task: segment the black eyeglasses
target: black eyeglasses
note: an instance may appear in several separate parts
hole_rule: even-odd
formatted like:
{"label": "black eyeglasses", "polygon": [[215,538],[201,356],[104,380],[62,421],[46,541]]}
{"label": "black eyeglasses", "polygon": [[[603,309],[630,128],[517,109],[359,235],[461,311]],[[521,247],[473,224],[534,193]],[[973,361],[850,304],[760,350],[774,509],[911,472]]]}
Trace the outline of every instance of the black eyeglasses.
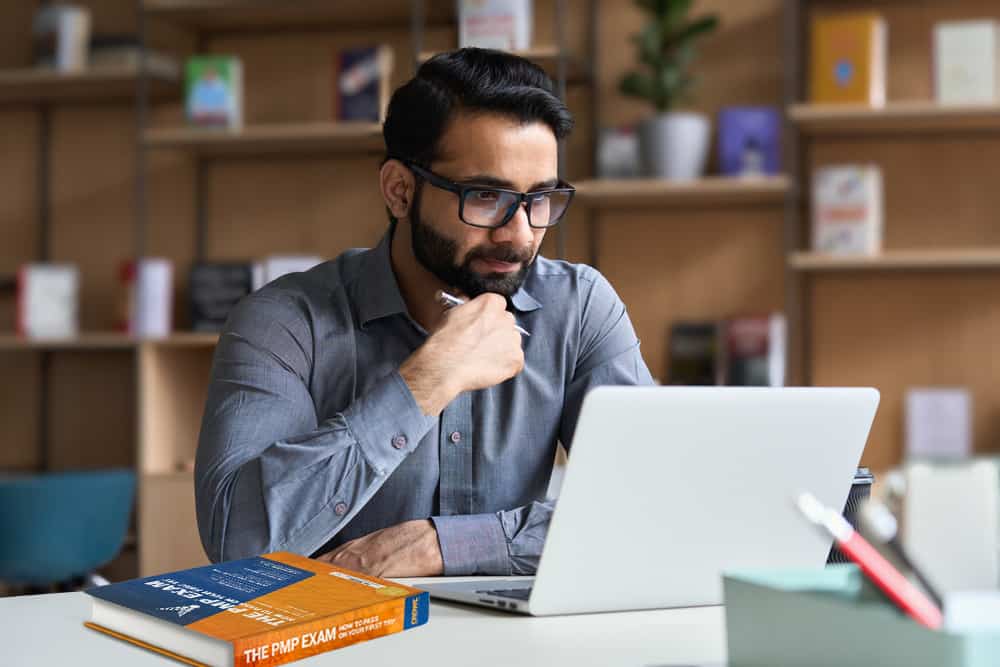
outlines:
{"label": "black eyeglasses", "polygon": [[456,194],[459,199],[459,217],[465,224],[482,228],[500,228],[512,219],[520,205],[524,203],[529,226],[533,228],[547,228],[555,225],[563,218],[575,193],[574,188],[562,182],[554,188],[525,193],[508,189],[456,183],[441,176],[408,160],[399,159],[410,169],[433,186]]}

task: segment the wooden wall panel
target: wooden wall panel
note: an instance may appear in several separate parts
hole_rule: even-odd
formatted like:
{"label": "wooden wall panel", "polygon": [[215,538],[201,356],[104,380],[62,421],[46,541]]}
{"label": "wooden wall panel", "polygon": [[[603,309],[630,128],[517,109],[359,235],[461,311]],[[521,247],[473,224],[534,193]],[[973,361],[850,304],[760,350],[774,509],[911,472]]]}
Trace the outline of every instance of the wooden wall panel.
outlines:
{"label": "wooden wall panel", "polygon": [[0,417],[3,421],[3,431],[0,440],[0,470],[28,470],[36,468],[41,460],[38,444],[39,409],[39,354],[19,352],[0,352],[0,375],[4,380],[0,384]]}
{"label": "wooden wall panel", "polygon": [[901,460],[903,451],[903,398],[907,387],[936,386],[966,386],[974,396],[974,443],[977,451],[1000,451],[1000,396],[995,389],[1000,368],[994,348],[1000,336],[1000,277],[997,273],[920,272],[904,274],[889,273],[819,276],[812,281],[813,305],[809,314],[812,319],[813,379],[816,385],[862,385],[878,387],[883,396],[863,462],[876,470],[885,469]]}

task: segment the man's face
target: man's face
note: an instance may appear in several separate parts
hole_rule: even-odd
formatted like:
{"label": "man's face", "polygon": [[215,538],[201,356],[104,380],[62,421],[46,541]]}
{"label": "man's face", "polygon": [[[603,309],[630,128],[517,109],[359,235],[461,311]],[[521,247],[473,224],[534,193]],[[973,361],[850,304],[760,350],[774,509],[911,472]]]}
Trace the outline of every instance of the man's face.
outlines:
{"label": "man's face", "polygon": [[[478,228],[463,223],[459,217],[459,196],[422,181],[412,206],[410,216],[413,251],[418,261],[441,281],[472,298],[488,291],[510,296],[519,289],[533,264],[546,230],[530,228],[523,206],[504,227],[493,229]],[[450,180],[463,184],[497,187],[525,192],[553,187],[557,181],[557,142],[551,129],[542,122],[524,124],[497,114],[460,114],[450,124],[441,141],[440,158],[429,167],[432,171]]]}

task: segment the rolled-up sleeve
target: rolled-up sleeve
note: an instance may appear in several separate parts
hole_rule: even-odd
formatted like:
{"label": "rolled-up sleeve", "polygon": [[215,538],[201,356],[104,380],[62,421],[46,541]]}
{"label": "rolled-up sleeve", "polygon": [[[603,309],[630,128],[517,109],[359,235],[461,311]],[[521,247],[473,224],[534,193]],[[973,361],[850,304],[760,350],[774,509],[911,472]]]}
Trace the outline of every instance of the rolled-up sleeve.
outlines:
{"label": "rolled-up sleeve", "polygon": [[354,517],[434,425],[437,419],[423,414],[399,372],[388,373],[334,417],[319,422],[308,386],[311,364],[312,335],[305,318],[291,303],[259,297],[245,300],[233,313],[216,349],[196,459],[195,486],[198,523],[203,546],[213,562],[282,550],[311,555]]}

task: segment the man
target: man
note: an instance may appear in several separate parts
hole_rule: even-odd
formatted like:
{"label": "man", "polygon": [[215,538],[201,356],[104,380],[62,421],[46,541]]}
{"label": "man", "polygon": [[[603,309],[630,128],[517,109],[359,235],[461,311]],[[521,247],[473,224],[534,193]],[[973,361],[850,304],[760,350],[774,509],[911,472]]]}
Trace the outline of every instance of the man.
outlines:
{"label": "man", "polygon": [[[573,190],[558,180],[557,142],[569,133],[573,120],[542,70],[521,58],[490,50],[464,49],[429,60],[392,98],[383,130],[388,156],[380,171],[380,187],[392,222],[376,249],[350,251],[307,272],[281,278],[244,300],[232,313],[216,352],[196,464],[196,496],[201,539],[213,562],[282,549],[313,556],[347,568],[385,576],[534,573],[552,509],[544,500],[557,442],[570,443],[586,390],[600,384],[651,384],[624,306],[605,279],[591,267],[544,259],[537,254],[547,228],[562,219]],[[435,297],[440,289],[469,300],[447,311]]]}

